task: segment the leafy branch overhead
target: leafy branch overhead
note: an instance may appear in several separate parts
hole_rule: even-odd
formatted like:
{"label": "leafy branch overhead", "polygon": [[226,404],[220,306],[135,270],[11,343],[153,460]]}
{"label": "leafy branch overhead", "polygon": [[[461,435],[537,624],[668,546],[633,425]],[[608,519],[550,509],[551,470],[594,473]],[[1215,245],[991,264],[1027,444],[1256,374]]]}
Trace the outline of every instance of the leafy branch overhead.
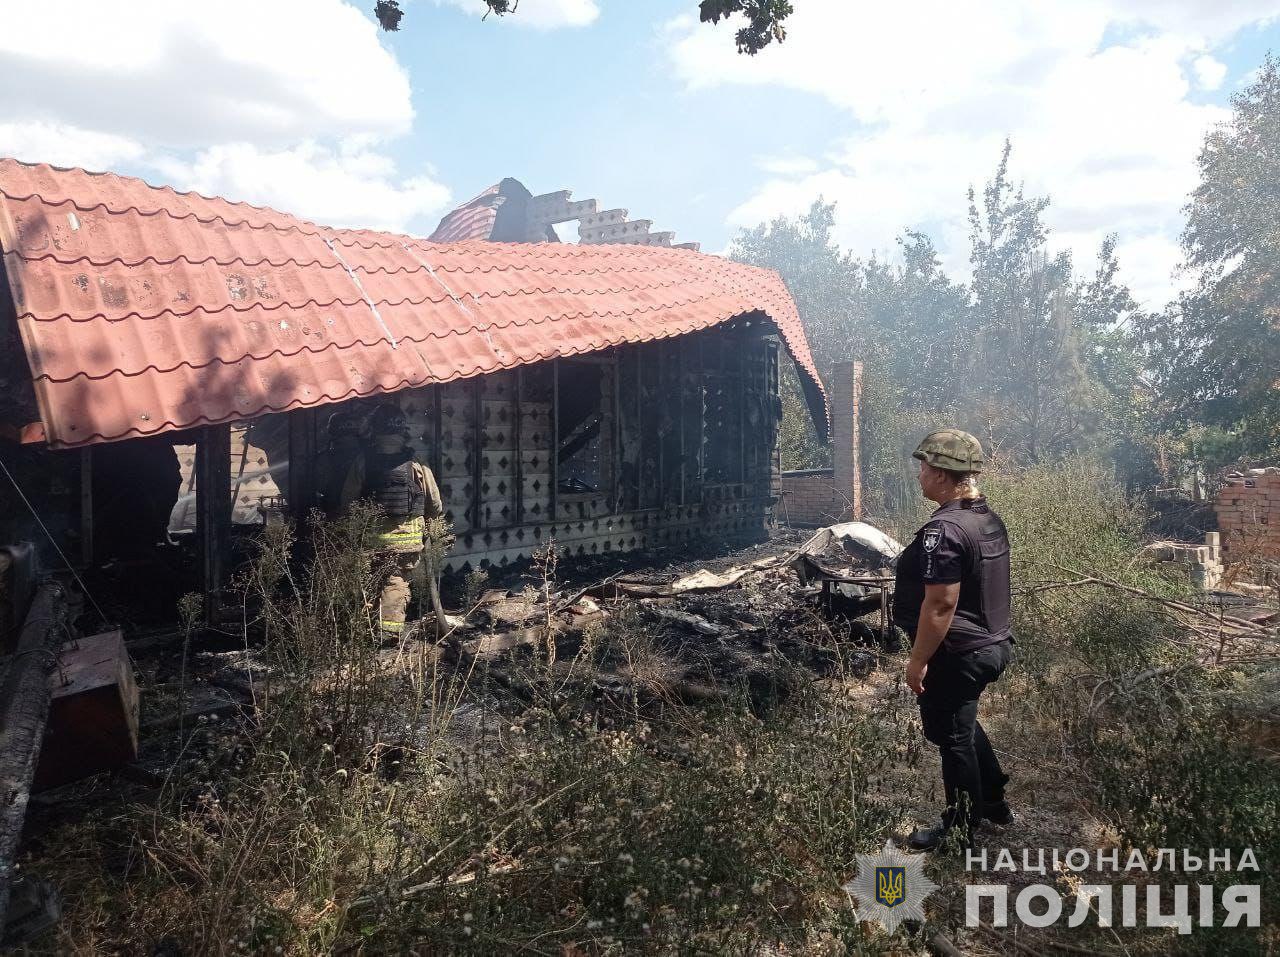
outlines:
{"label": "leafy branch overhead", "polygon": [[781,42],[785,39],[785,29],[782,22],[794,11],[790,0],[700,0],[700,21],[715,23],[736,13],[742,13],[748,22],[736,35],[738,52],[754,55],[774,40]]}
{"label": "leafy branch overhead", "polygon": [[[714,24],[735,14],[742,14],[748,23],[735,34],[738,52],[754,55],[773,41],[783,42],[786,34],[783,21],[794,12],[791,0],[701,0],[699,5],[700,21]],[[398,32],[403,13],[398,0],[378,0],[373,11],[383,30]],[[486,17],[491,13],[500,16],[516,12],[520,0],[483,0],[487,8]]]}

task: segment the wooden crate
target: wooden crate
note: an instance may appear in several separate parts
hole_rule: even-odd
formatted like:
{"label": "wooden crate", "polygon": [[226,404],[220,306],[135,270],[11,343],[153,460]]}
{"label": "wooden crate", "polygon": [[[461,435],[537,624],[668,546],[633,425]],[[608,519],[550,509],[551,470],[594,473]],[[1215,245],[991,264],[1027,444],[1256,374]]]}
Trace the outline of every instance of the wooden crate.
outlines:
{"label": "wooden crate", "polygon": [[137,757],[140,701],[131,663],[120,632],[114,631],[71,642],[62,648],[59,667],[48,678],[52,687],[51,711],[32,790],[55,787],[102,771],[113,770]]}

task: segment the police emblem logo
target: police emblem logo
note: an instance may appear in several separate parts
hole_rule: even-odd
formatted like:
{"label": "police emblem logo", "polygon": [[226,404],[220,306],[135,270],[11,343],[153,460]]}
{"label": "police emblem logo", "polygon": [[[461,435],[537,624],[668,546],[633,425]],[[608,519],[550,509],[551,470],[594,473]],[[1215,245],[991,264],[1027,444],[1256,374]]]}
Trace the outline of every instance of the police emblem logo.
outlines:
{"label": "police emblem logo", "polygon": [[892,934],[904,920],[925,921],[923,903],[930,893],[939,887],[923,873],[924,856],[903,854],[888,841],[880,853],[858,855],[858,873],[854,879],[843,885],[843,889],[849,894],[859,920],[874,920],[879,922]]}
{"label": "police emblem logo", "polygon": [[901,866],[877,866],[875,870],[876,885],[875,898],[877,902],[887,907],[893,908],[902,903],[906,894],[906,879],[905,868]]}
{"label": "police emblem logo", "polygon": [[929,528],[924,531],[922,541],[923,547],[926,552],[931,552],[935,550],[941,541],[941,530],[937,528]]}

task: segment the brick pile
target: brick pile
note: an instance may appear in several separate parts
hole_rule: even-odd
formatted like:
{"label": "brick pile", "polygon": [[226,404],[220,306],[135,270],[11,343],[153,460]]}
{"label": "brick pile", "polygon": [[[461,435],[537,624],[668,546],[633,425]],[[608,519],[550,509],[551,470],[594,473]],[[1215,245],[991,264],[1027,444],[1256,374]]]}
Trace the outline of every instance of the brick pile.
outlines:
{"label": "brick pile", "polygon": [[1228,561],[1239,561],[1254,558],[1280,559],[1280,468],[1271,467],[1228,474],[1219,492],[1215,505],[1224,556]]}

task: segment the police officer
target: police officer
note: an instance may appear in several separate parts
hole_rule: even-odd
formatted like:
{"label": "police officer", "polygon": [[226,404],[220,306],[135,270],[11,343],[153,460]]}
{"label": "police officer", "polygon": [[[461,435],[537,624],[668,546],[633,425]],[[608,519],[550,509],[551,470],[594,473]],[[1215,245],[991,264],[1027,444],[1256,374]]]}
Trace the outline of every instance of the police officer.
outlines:
{"label": "police officer", "polygon": [[1010,625],[1010,547],[1005,525],[977,489],[976,477],[984,465],[983,451],[976,437],[954,428],[928,434],[912,455],[920,461],[919,482],[924,496],[939,506],[898,558],[893,620],[915,639],[906,668],[906,683],[917,694],[924,734],[940,750],[946,805],[939,827],[917,829],[909,843],[916,850],[933,850],[954,834],[960,846],[970,846],[974,831],[984,819],[1000,825],[1012,824],[1013,815],[1003,796],[1008,780],[976,715],[983,690],[1000,676],[1010,661],[1013,640]]}
{"label": "police officer", "polygon": [[317,489],[321,508],[328,519],[332,521],[343,515],[353,502],[362,495],[365,474],[364,449],[361,434],[361,420],[355,413],[350,411],[340,411],[332,414],[327,422],[328,447],[320,453],[317,463]]}
{"label": "police officer", "polygon": [[414,452],[408,443],[409,431],[406,417],[396,403],[385,403],[374,410],[370,420],[368,443],[364,453],[364,474],[362,496],[379,505],[382,511],[381,524],[377,532],[377,552],[391,564],[390,574],[379,598],[379,618],[384,637],[397,637],[403,632],[411,591],[411,582],[422,559],[428,522],[443,515],[442,501],[432,472],[414,459]]}

